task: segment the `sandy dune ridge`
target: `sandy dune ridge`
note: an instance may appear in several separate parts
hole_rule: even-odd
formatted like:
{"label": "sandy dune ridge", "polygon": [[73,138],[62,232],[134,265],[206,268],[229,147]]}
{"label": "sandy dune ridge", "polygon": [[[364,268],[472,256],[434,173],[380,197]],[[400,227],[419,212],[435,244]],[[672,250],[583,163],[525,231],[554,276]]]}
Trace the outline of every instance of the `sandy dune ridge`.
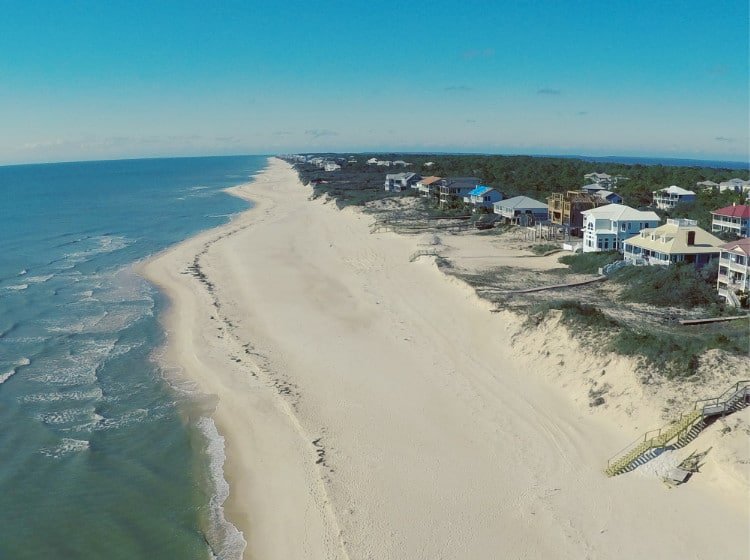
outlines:
{"label": "sandy dune ridge", "polygon": [[[216,402],[213,418],[226,443],[225,474],[231,489],[225,512],[248,541],[245,558],[457,559],[462,558],[749,558],[750,518],[746,486],[693,484],[669,491],[655,478],[634,473],[609,480],[603,473],[605,459],[629,438],[617,420],[591,416],[577,400],[576,372],[591,366],[572,343],[535,337],[510,345],[521,331],[521,320],[510,313],[492,313],[468,286],[439,272],[430,258],[408,261],[423,240],[387,233],[370,235],[368,216],[313,200],[288,164],[272,158],[267,169],[251,182],[232,191],[256,204],[226,225],[194,237],[145,263],[143,273],[166,293],[172,303],[165,317],[168,340],[163,360]],[[543,359],[531,341],[554,348],[554,355]],[[626,375],[623,362],[610,366],[607,375]]]}

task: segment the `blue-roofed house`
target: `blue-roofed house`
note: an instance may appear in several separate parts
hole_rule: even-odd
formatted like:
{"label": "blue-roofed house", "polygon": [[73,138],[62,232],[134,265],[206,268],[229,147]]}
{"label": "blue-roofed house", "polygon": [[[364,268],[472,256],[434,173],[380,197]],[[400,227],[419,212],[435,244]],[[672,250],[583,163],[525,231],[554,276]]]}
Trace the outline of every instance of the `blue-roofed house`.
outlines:
{"label": "blue-roofed house", "polygon": [[472,206],[476,212],[476,210],[482,208],[488,209],[492,211],[494,203],[503,200],[503,194],[499,191],[491,187],[483,185],[476,185],[464,198],[464,202]]}

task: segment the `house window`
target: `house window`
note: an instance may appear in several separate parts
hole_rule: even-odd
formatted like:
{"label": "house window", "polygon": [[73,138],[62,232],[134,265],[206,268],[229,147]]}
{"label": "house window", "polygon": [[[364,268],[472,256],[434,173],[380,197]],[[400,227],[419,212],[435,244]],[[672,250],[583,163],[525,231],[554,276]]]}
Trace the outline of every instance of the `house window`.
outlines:
{"label": "house window", "polygon": [[621,231],[624,232],[626,231],[626,225],[627,224],[623,223],[621,225]]}
{"label": "house window", "polygon": [[605,239],[604,242],[604,249],[609,249],[609,239]]}

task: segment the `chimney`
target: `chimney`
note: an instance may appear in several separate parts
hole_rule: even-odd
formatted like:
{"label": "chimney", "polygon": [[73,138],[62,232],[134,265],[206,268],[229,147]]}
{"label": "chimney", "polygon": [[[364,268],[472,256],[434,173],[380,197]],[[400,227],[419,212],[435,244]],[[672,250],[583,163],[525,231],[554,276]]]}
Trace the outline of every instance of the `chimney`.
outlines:
{"label": "chimney", "polygon": [[691,246],[695,245],[695,231],[688,231],[687,234],[687,246]]}

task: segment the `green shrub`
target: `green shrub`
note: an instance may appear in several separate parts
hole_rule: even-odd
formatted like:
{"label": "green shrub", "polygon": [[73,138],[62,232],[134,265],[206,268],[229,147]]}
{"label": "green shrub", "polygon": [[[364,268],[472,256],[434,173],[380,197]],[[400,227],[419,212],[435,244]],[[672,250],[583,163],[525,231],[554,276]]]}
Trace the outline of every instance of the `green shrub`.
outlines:
{"label": "green shrub", "polygon": [[633,267],[625,267],[613,275],[613,279],[625,286],[619,297],[624,301],[648,304],[658,306],[667,306],[684,307],[705,306],[717,303],[719,299],[715,287],[716,276],[708,269],[703,273],[690,264],[682,263],[668,266]]}
{"label": "green shrub", "polygon": [[559,245],[555,244],[539,244],[531,247],[531,251],[536,255],[543,255],[549,252],[562,249]]}
{"label": "green shrub", "polygon": [[568,265],[572,273],[591,274],[597,274],[599,268],[623,258],[618,251],[609,251],[607,252],[597,252],[573,254],[565,255],[559,258],[559,262]]}

